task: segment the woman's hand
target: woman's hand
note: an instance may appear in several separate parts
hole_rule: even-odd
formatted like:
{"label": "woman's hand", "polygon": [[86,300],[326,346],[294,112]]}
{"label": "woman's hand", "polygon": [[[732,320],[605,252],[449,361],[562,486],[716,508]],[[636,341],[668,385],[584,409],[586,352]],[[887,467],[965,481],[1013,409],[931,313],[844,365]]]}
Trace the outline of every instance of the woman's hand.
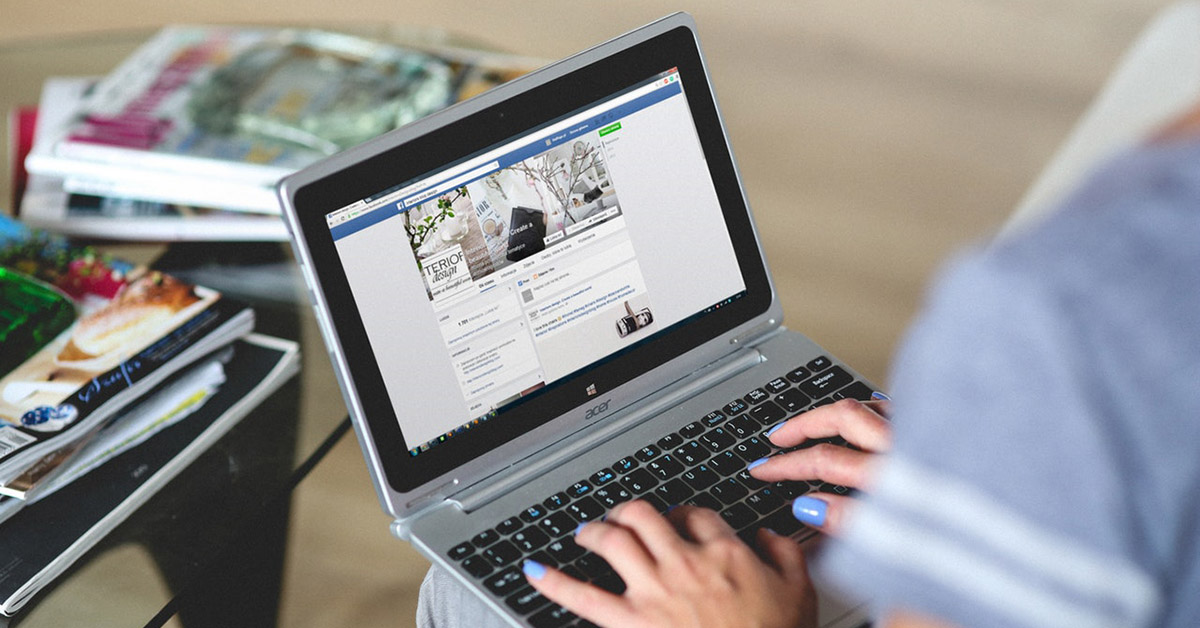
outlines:
{"label": "woman's hand", "polygon": [[576,542],[607,560],[626,584],[624,595],[615,595],[540,564],[527,562],[524,568],[529,580],[542,594],[595,624],[626,628],[676,626],[701,627],[791,627],[816,625],[816,598],[800,547],[792,540],[762,529],[757,540],[764,560],[738,538],[717,512],[683,505],[672,510],[666,519],[646,502],[636,501],[618,505],[603,522],[587,523],[577,531]]}
{"label": "woman's hand", "polygon": [[[751,464],[750,474],[763,481],[798,480],[818,480],[859,489],[868,489],[877,455],[890,450],[891,428],[886,417],[890,411],[890,402],[882,400],[863,402],[847,399],[802,413],[780,424],[769,433],[769,439],[776,447],[789,448],[800,446],[810,440],[840,436],[855,448],[825,443],[770,457]],[[795,499],[792,511],[802,522],[836,534],[852,504],[853,498],[829,493],[811,493]]]}

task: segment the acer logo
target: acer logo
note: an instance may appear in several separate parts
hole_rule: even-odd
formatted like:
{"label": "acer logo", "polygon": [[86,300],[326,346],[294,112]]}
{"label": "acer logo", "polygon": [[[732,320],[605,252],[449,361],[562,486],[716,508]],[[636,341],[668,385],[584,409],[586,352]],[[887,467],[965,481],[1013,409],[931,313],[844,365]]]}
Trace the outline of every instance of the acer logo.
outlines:
{"label": "acer logo", "polygon": [[586,413],[585,420],[591,419],[607,411],[611,400],[607,400],[602,403],[591,408]]}

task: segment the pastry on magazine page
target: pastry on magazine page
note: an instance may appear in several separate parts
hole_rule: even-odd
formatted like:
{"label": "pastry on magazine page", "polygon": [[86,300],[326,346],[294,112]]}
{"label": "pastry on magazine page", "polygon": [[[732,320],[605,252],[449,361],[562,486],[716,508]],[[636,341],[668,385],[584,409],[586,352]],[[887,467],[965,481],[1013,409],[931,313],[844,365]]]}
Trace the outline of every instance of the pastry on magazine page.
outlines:
{"label": "pastry on magazine page", "polygon": [[89,248],[76,248],[60,238],[34,232],[0,216],[0,365],[0,484],[13,479],[52,452],[97,433],[116,412],[150,390],[171,373],[252,330],[254,313],[246,306],[201,286],[190,285],[166,274],[99,255]]}

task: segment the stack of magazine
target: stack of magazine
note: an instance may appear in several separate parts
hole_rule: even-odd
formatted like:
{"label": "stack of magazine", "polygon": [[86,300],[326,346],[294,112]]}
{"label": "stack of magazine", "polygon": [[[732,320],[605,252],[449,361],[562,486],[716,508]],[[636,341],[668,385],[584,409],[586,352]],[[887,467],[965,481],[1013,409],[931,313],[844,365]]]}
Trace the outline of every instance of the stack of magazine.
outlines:
{"label": "stack of magazine", "polygon": [[126,240],[287,240],[272,187],[280,178],[315,161],[499,84],[538,65],[536,60],[452,46],[403,47],[363,37],[318,30],[208,26],[171,26],[160,31],[105,77],[53,77],[44,86],[39,109],[25,112],[12,128],[33,130],[34,138],[17,138],[32,145],[23,165],[28,172],[27,189],[17,205],[24,223],[71,235]]}
{"label": "stack of magazine", "polygon": [[297,344],[252,333],[255,314],[247,305],[153,269],[122,262],[0,216],[0,563],[0,614],[12,614],[299,369]]}

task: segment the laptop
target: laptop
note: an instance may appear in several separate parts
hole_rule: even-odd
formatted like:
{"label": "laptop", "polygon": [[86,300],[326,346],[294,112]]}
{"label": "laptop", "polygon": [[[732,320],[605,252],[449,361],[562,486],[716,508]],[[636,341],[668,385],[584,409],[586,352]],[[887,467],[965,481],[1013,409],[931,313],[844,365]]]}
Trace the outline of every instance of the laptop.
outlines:
{"label": "laptop", "polygon": [[[661,510],[684,502],[714,508],[747,540],[762,525],[801,540],[816,536],[790,516],[790,499],[809,490],[848,490],[812,482],[761,483],[744,471],[747,463],[774,452],[763,433],[798,412],[844,397],[868,399],[876,387],[801,334],[787,330],[736,168],[691,17],[676,13],[313,165],[281,181],[279,194],[298,259],[369,470],[394,534],[449,572],[516,627],[589,625],[530,589],[519,569],[530,557],[615,592],[625,585],[604,561],[575,545],[572,533],[580,522],[594,520],[622,501],[645,499]],[[858,625],[862,618],[853,607],[822,601],[824,625]]]}

